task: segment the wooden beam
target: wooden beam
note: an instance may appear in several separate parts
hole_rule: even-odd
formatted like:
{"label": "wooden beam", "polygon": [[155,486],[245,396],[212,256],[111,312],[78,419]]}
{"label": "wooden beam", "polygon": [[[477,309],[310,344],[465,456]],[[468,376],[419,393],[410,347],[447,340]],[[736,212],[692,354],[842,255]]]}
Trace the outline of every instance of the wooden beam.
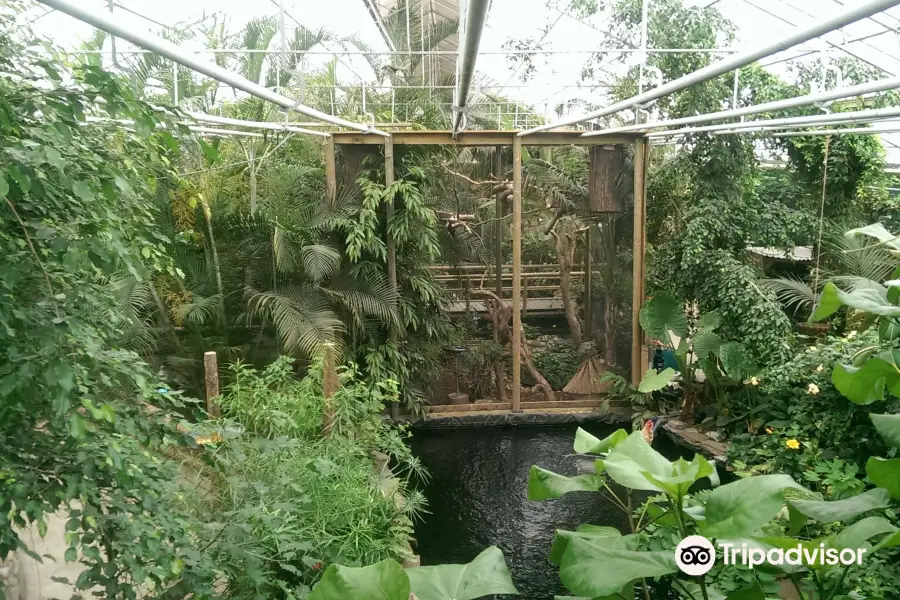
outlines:
{"label": "wooden beam", "polygon": [[645,225],[646,211],[646,183],[647,149],[649,145],[645,139],[641,138],[635,141],[634,156],[634,204],[633,227],[633,275],[632,298],[632,382],[635,386],[639,384],[643,374],[642,352],[643,338],[639,317],[645,295],[644,289],[645,275],[644,263],[646,242],[646,229]]}
{"label": "wooden beam", "polygon": [[215,351],[208,351],[204,353],[204,363],[207,413],[210,416],[217,419],[220,415],[220,410],[218,402],[219,390],[219,381],[217,359],[217,355]]}
{"label": "wooden beam", "polygon": [[[495,197],[495,246],[494,250],[495,256],[495,286],[497,295],[501,297],[502,291],[503,255],[503,235],[504,225],[502,217],[504,216],[504,207],[502,197],[502,193],[498,192]],[[495,180],[500,181],[502,174],[502,146],[495,146],[493,174]]]}
{"label": "wooden beam", "polygon": [[324,151],[327,200],[330,206],[334,206],[336,202],[337,194],[336,163],[335,158],[335,146],[333,137],[330,137],[325,139]]}
{"label": "wooden beam", "polygon": [[513,252],[512,334],[512,412],[520,412],[521,392],[521,352],[522,330],[521,312],[522,306],[521,274],[522,266],[522,138],[514,135],[512,139],[513,155],[512,159],[513,165]]}
{"label": "wooden beam", "polygon": [[[508,146],[512,143],[511,138],[518,132],[505,130],[463,131],[454,136],[451,131],[407,131],[394,131],[392,135],[394,145],[444,145],[467,146]],[[581,137],[582,131],[545,131],[518,138],[520,144],[528,146],[561,146],[566,145],[597,146],[617,144],[631,144],[643,134],[627,133],[586,137]],[[384,137],[377,135],[358,132],[332,132],[332,138],[335,144],[358,145],[379,145],[383,143]]]}

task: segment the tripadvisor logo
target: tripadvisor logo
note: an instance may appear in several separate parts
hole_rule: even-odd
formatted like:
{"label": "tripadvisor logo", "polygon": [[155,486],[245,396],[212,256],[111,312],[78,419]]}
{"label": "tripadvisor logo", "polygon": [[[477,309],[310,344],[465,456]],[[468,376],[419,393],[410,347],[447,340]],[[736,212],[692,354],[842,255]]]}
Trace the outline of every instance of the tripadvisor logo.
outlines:
{"label": "tripadvisor logo", "polygon": [[[724,565],[742,565],[752,569],[763,564],[801,566],[846,566],[862,564],[863,555],[868,551],[864,548],[854,549],[826,548],[824,543],[820,543],[817,547],[800,544],[794,547],[765,549],[760,547],[749,546],[745,543],[738,545],[734,543],[720,542],[716,545],[721,551]],[[704,575],[712,569],[716,561],[716,549],[707,538],[697,535],[685,537],[676,547],[675,554],[676,565],[687,575],[696,576]]]}

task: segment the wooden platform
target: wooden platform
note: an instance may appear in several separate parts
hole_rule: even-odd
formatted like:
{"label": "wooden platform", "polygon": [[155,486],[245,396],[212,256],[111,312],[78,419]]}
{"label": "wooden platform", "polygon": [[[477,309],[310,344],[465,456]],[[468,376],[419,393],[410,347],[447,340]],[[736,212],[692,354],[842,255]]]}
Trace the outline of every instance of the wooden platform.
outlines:
{"label": "wooden platform", "polygon": [[667,435],[677,444],[701,454],[710,460],[714,461],[727,469],[731,470],[727,463],[728,445],[713,438],[693,425],[688,425],[678,420],[671,420],[663,423],[663,428]]}
{"label": "wooden platform", "polygon": [[598,396],[579,400],[539,401],[528,401],[522,402],[520,411],[512,412],[512,403],[482,402],[460,405],[437,405],[429,407],[425,414],[418,416],[402,416],[401,420],[416,426],[435,427],[471,427],[521,425],[561,425],[569,423],[596,422],[608,422],[614,424],[630,422],[631,408],[617,405],[612,406],[602,397]]}
{"label": "wooden platform", "polygon": [[[535,314],[545,315],[550,314],[564,314],[564,307],[561,298],[529,298],[527,302],[526,309],[523,313],[523,318]],[[457,314],[466,312],[467,309],[465,301],[457,301],[449,304],[448,308],[449,312]],[[486,314],[483,302],[472,301],[470,304],[472,311],[477,314]]]}

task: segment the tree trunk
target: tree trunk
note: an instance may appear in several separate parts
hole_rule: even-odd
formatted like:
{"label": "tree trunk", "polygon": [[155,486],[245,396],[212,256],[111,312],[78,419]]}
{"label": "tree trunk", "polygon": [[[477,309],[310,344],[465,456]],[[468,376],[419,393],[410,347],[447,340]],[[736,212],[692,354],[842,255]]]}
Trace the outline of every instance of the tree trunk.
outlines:
{"label": "tree trunk", "polygon": [[[492,291],[482,289],[472,291],[472,296],[488,296],[485,305],[491,317],[500,342],[509,343],[512,339],[512,334],[510,324],[512,309]],[[537,383],[536,388],[541,389],[548,401],[555,401],[555,394],[546,379],[535,367],[528,349],[527,339],[523,331],[521,335],[521,353],[522,361]]]}
{"label": "tree trunk", "polygon": [[571,295],[571,273],[574,265],[575,239],[574,227],[563,227],[561,222],[559,232],[555,234],[557,255],[560,268],[560,293],[571,335],[576,346],[580,347],[583,342],[582,328]]}
{"label": "tree trunk", "polygon": [[604,357],[607,368],[612,368],[617,364],[616,347],[616,311],[615,264],[616,258],[615,247],[615,217],[611,216],[608,223],[605,248],[606,260],[605,271],[604,328]]}
{"label": "tree trunk", "polygon": [[168,333],[177,352],[182,352],[182,346],[177,333],[167,311],[166,307],[158,292],[152,279],[148,281],[149,290],[159,313],[160,319]]}
{"label": "tree trunk", "polygon": [[[493,362],[493,366],[498,399],[502,402],[507,402],[505,386],[505,375],[501,358],[495,358]],[[490,311],[490,314],[493,326],[493,341],[499,345],[500,341],[500,334],[498,320],[498,316],[496,311]]]}

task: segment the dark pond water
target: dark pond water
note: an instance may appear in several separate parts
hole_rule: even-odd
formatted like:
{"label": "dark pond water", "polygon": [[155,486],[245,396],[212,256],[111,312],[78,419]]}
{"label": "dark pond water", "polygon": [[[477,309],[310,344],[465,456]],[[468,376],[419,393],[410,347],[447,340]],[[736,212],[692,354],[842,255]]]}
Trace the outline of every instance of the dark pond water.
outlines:
{"label": "dark pond water", "polygon": [[[574,454],[572,447],[576,426],[559,427],[475,428],[448,430],[415,431],[412,445],[414,453],[420,457],[433,477],[425,489],[431,513],[415,528],[422,565],[469,562],[486,547],[496,545],[503,551],[522,600],[552,600],[555,594],[565,594],[556,569],[547,559],[556,529],[573,529],[582,523],[614,526],[626,531],[627,522],[622,511],[595,494],[575,493],[550,502],[527,501],[527,484],[530,467],[536,465],[566,475],[579,474],[578,463],[586,460]],[[682,454],[664,438],[658,438],[653,446],[671,459]],[[601,438],[616,429],[608,425],[585,425],[585,429]]]}

